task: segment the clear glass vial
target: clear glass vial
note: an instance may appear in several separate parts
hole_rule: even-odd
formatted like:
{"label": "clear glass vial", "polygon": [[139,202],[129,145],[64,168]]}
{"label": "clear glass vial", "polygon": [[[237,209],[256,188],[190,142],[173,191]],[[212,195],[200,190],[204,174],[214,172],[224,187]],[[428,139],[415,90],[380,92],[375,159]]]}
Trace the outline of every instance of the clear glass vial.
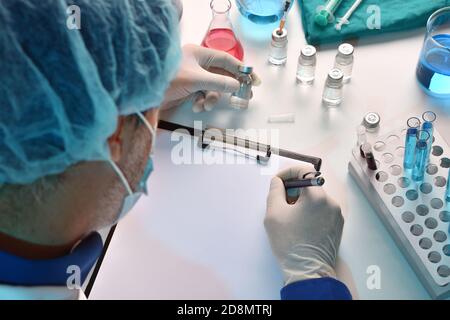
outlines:
{"label": "clear glass vial", "polygon": [[325,105],[331,107],[340,105],[342,101],[343,97],[343,72],[339,69],[332,69],[329,73],[326,81],[324,90],[323,95],[323,101]]}
{"label": "clear glass vial", "polygon": [[375,112],[370,112],[366,114],[362,122],[362,124],[366,129],[368,132],[373,133],[377,132],[378,131],[380,126],[381,118],[379,114]]}
{"label": "clear glass vial", "polygon": [[251,75],[253,71],[253,67],[247,66],[239,66],[239,73],[237,79],[240,83],[240,87],[238,91],[232,94],[230,101],[231,108],[239,109],[244,109],[248,108],[250,100],[252,96],[252,82],[253,80]]}
{"label": "clear glass vial", "polygon": [[315,46],[308,45],[302,49],[300,55],[298,59],[298,64],[296,77],[298,83],[309,85],[313,84],[315,77],[315,73],[317,61],[317,55],[316,57],[317,52]]}
{"label": "clear glass vial", "polygon": [[344,83],[345,83],[349,82],[352,76],[353,67],[354,61],[354,48],[351,44],[345,43],[344,43],[339,46],[337,56],[336,54],[335,63],[335,68],[339,69],[343,72],[344,76]]}
{"label": "clear glass vial", "polygon": [[273,31],[272,35],[272,39],[270,51],[269,56],[269,62],[274,65],[282,65],[286,63],[287,59],[288,36],[287,30],[283,28],[281,31],[278,28]]}

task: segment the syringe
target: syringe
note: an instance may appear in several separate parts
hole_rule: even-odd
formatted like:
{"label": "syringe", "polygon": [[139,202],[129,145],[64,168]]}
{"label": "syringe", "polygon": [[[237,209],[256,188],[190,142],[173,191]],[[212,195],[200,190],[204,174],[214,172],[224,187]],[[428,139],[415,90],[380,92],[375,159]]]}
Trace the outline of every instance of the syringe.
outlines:
{"label": "syringe", "polygon": [[356,0],[352,6],[346,13],[342,18],[338,19],[338,22],[335,27],[336,29],[336,30],[340,31],[341,30],[343,25],[349,24],[349,20],[348,20],[353,14],[362,2],[364,0]]}
{"label": "syringe", "polygon": [[289,10],[292,0],[286,0],[284,10],[282,20],[281,18],[279,29],[279,33],[282,33],[282,31],[285,25],[287,17],[287,14]]}
{"label": "syringe", "polygon": [[324,7],[320,7],[320,11],[316,14],[315,19],[315,23],[325,28],[328,24],[334,20],[334,14],[342,2],[344,0],[328,0]]}

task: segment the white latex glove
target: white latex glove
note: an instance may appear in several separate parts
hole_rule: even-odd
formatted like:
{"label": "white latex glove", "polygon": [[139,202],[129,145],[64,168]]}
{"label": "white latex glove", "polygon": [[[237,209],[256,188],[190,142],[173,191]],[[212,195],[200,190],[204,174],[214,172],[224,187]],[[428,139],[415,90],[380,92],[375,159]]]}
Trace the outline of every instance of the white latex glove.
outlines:
{"label": "white latex glove", "polygon": [[265,221],[265,225],[272,249],[282,269],[285,285],[302,280],[326,277],[336,277],[335,267],[338,250],[342,235],[344,221],[339,206],[325,194],[323,188],[319,187],[305,188],[297,192],[297,196],[293,198],[287,195],[283,181],[292,179],[303,178],[303,175],[311,170],[301,166],[292,168],[282,172],[272,179],[270,190],[267,201],[267,211]]}
{"label": "white latex glove", "polygon": [[[183,47],[183,57],[180,69],[175,79],[166,93],[165,100],[162,105],[162,109],[168,109],[179,105],[189,98],[193,101],[193,108],[194,112],[211,111],[217,103],[222,93],[232,93],[238,90],[240,85],[236,78],[238,74],[238,69],[243,63],[227,53],[220,51],[210,49],[195,45],[190,44]],[[252,73],[253,85],[257,86],[261,83],[257,75]]]}

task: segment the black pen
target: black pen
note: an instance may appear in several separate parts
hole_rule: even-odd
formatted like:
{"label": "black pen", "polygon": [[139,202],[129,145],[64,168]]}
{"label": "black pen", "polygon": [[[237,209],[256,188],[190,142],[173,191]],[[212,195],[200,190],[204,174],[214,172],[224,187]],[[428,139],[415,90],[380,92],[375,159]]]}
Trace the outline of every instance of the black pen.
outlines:
{"label": "black pen", "polygon": [[325,184],[325,180],[322,176],[317,178],[311,179],[305,179],[293,180],[284,182],[285,187],[286,189],[301,188],[320,186],[322,186]]}

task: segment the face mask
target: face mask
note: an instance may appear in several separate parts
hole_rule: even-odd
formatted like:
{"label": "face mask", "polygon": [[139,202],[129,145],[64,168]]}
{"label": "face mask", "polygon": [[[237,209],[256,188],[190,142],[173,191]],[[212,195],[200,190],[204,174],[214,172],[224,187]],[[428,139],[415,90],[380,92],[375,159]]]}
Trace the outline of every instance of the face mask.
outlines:
{"label": "face mask", "polygon": [[[153,171],[153,161],[150,154],[142,178],[138,184],[138,188],[136,192],[133,192],[129,183],[126,179],[121,169],[112,160],[108,161],[124,185],[128,193],[123,202],[121,210],[117,220],[118,221],[128,214],[138,201],[143,194],[148,195],[147,186],[147,182],[149,177]],[[156,139],[156,131],[150,124],[143,115],[140,111],[137,115],[149,130],[152,137],[152,145],[151,149],[153,153]]]}

